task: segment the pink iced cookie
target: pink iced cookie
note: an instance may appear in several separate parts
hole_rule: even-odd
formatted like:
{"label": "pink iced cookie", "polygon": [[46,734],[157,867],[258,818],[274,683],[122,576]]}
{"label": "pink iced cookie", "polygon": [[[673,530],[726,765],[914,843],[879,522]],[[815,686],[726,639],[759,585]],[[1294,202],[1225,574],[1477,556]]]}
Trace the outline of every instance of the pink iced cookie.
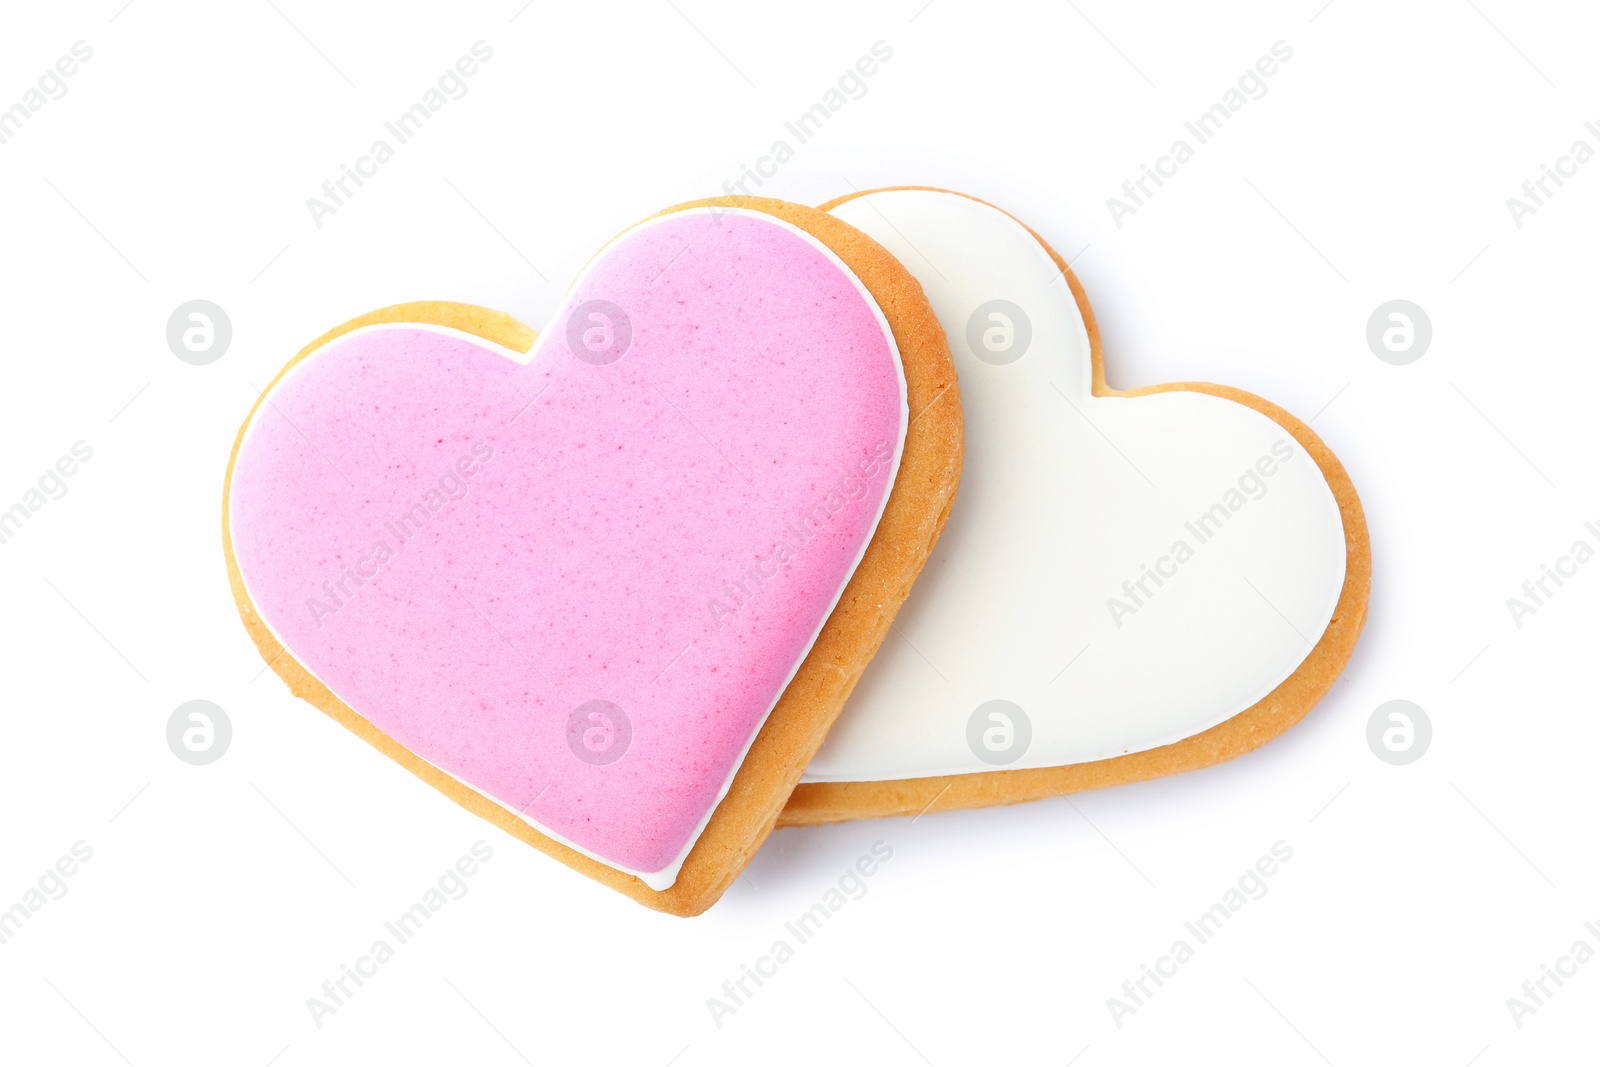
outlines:
{"label": "pink iced cookie", "polygon": [[244,427],[231,473],[228,531],[244,593],[275,641],[346,707],[411,753],[560,842],[662,891],[672,884],[772,709],[808,653],[868,546],[893,488],[907,429],[906,383],[893,331],[864,282],[818,237],[769,213],[700,208],[659,216],[620,235],[581,274],[556,320],[526,355],[460,331],[426,323],[366,325],[315,349],[280,376]]}

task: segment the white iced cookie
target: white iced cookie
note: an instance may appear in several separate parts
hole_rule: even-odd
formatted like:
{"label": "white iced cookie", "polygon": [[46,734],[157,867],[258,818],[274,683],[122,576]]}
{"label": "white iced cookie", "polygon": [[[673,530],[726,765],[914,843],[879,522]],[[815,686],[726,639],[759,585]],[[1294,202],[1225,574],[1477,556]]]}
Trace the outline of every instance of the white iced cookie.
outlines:
{"label": "white iced cookie", "polygon": [[920,281],[948,336],[960,379],[966,431],[966,468],[948,525],[884,645],[870,665],[784,814],[786,824],[921,810],[1010,802],[1165,774],[1230,758],[1287,729],[1326,691],[1346,662],[1364,618],[1370,563],[1365,523],[1354,490],[1339,463],[1306,426],[1263,400],[1225,387],[1187,384],[1118,394],[1105,387],[1091,312],[1065,265],[1038,237],[1004,211],[960,194],[926,188],[871,191],[831,205],[831,212],[886,246]]}

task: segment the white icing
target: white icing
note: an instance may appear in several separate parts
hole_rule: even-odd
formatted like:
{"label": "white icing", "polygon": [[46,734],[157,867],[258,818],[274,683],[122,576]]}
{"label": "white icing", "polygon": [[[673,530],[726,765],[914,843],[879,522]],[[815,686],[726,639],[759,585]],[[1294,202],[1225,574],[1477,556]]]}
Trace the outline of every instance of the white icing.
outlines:
{"label": "white icing", "polygon": [[[1003,212],[952,193],[893,190],[851,199],[832,212],[880,242],[919,279],[945,329],[959,371],[967,450],[960,490],[947,526],[890,633],[805,776],[806,781],[884,780],[1081,763],[1157,747],[1195,735],[1250,707],[1296,670],[1329,625],[1345,578],[1345,543],[1338,505],[1319,469],[1286,429],[1250,407],[1206,394],[1180,391],[1135,398],[1091,396],[1092,367],[1087,329],[1061,272],[1035,238]],[[1001,365],[978,359],[968,341],[968,322],[979,305],[1000,298],[1024,309],[1032,337],[1020,359]],[[1021,723],[987,718],[983,760],[969,744],[969,724],[980,704],[1007,700],[1023,709],[1032,737],[1019,755]],[[1240,501],[1205,542],[1189,526],[1212,506]],[[1132,598],[1123,587],[1159,564],[1167,574]],[[1107,601],[1114,596],[1135,609],[1116,622]],[[1171,551],[1180,540],[1193,552],[1179,564]]]}

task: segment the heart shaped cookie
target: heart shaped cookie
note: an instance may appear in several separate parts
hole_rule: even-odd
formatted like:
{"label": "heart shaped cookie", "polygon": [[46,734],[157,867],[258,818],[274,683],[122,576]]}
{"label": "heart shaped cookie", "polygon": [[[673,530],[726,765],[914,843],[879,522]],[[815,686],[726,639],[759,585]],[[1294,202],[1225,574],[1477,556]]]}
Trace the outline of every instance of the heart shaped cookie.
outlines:
{"label": "heart shaped cookie", "polygon": [[896,623],[897,634],[878,654],[784,812],[783,825],[1016,802],[1166,775],[1227,760],[1260,745],[1298,721],[1332,684],[1349,658],[1365,617],[1370,571],[1368,532],[1355,490],[1336,458],[1306,425],[1268,402],[1231,388],[1190,382],[1121,392],[1108,389],[1090,305],[1065,263],[1038,236],[998,208],[954,192],[901,188],[862,193],[825,206],[880,241],[919,277],[948,334],[962,383],[967,445],[962,493],[938,547]]}
{"label": "heart shaped cookie", "polygon": [[239,609],[262,654],[295,691],[462,804],[573,866],[658,909],[692,915],[712,903],[752,855],[897,610],[947,515],[961,461],[960,412],[947,345],[918,284],[880,246],[830,215],[780,202],[743,199],[684,205],[631,228],[599,253],[575,282],[550,329],[539,337],[507,317],[458,305],[406,305],[354,320],[308,347],[270,384],[240,432],[227,475],[223,536]]}

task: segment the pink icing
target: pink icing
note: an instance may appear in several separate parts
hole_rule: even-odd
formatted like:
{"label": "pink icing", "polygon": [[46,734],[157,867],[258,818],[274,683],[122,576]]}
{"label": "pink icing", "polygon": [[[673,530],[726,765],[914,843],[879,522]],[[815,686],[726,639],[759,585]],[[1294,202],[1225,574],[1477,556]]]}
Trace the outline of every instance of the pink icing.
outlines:
{"label": "pink icing", "polygon": [[[892,480],[906,414],[896,351],[876,308],[844,266],[800,233],[764,215],[684,212],[641,226],[617,239],[585,272],[525,366],[464,337],[416,326],[379,327],[332,342],[295,367],[254,415],[233,472],[231,517],[236,557],[257,610],[294,656],[367,720],[425,759],[611,865],[648,874],[680,862],[811,643],[871,536]],[[628,319],[585,316],[569,331],[573,310],[594,300],[611,301]]]}

